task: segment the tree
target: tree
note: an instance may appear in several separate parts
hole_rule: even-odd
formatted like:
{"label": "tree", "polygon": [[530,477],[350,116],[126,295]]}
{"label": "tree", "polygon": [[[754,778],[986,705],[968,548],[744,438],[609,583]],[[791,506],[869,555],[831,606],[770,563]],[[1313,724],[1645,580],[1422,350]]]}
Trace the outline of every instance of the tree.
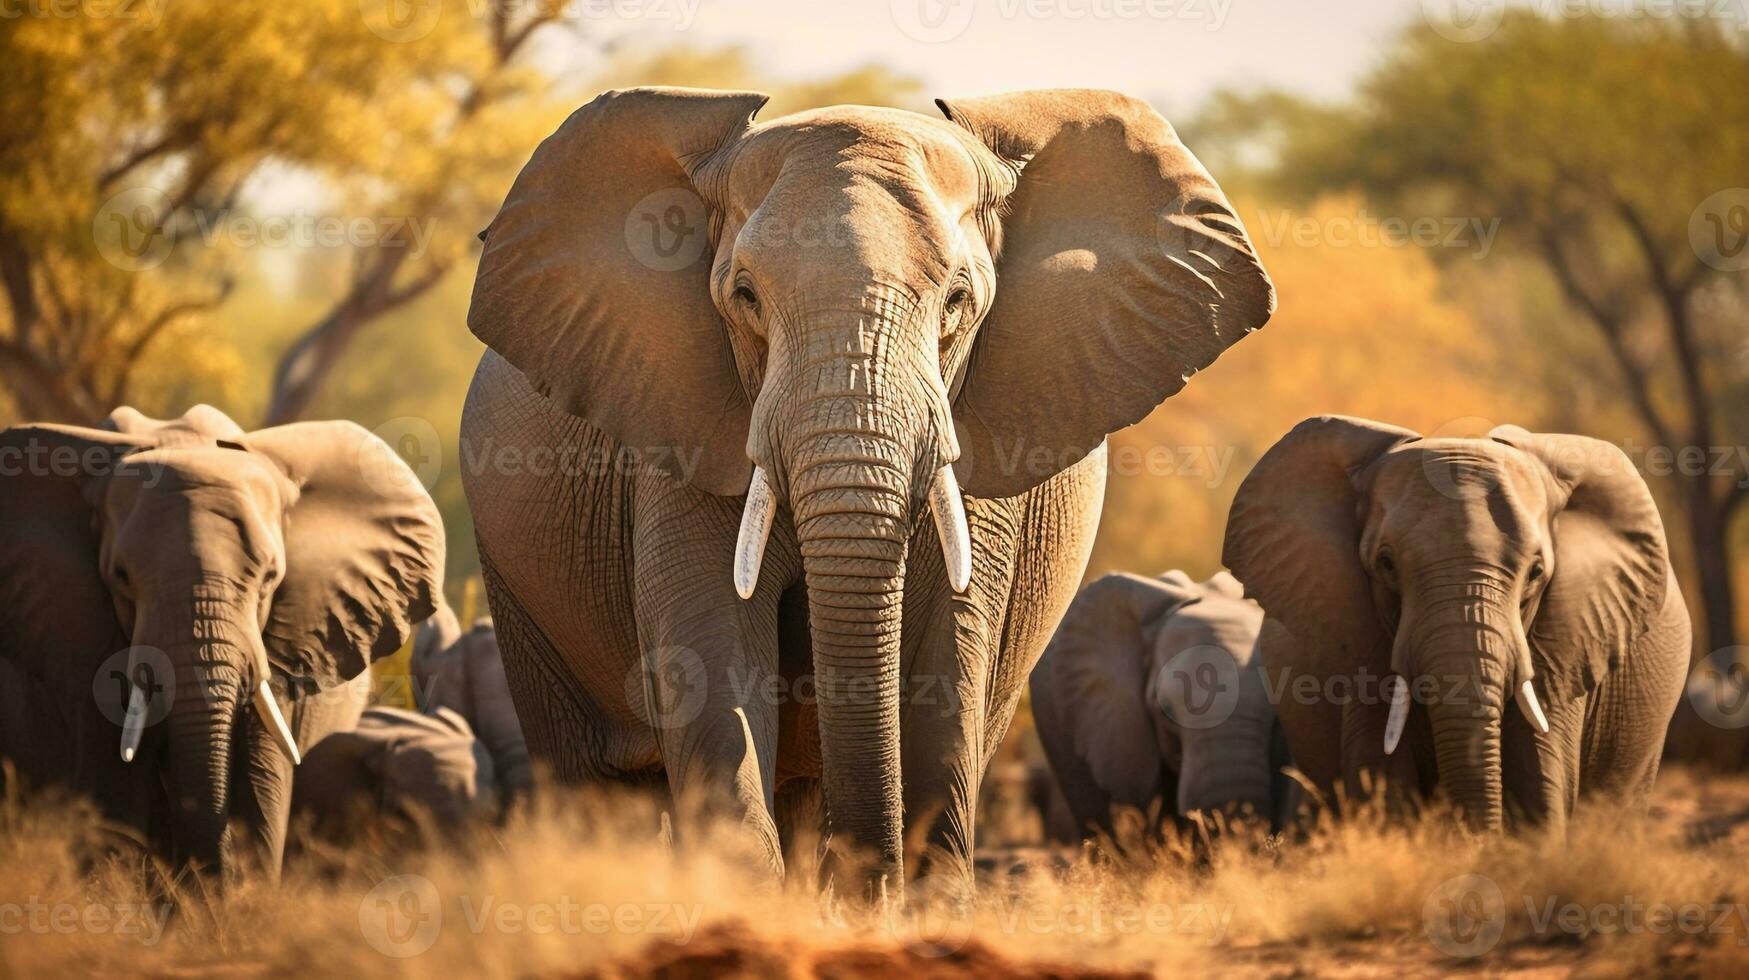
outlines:
{"label": "tree", "polygon": [[[540,76],[510,66],[529,34],[555,16],[549,4],[491,5],[483,21],[463,15],[467,4],[404,36],[388,30],[355,0],[318,0],[260,8],[212,0],[118,6],[71,17],[8,17],[0,38],[0,181],[0,281],[6,312],[0,326],[0,372],[17,411],[27,417],[89,422],[135,396],[141,365],[165,350],[166,338],[179,332],[191,339],[247,271],[237,254],[264,229],[240,208],[249,181],[268,164],[325,175],[345,196],[352,217],[328,216],[355,254],[353,282],[289,355],[270,422],[295,417],[359,326],[429,288],[465,247],[456,225],[472,219],[468,206],[501,188],[493,171],[530,143],[519,130],[545,124],[502,108],[537,87]],[[175,352],[184,375],[223,369],[229,361],[210,345],[184,343]],[[417,255],[403,229],[416,218],[443,229]]]}
{"label": "tree", "polygon": [[[1619,388],[1640,431],[1620,444],[1649,439],[1652,447],[1642,458],[1650,475],[1666,475],[1681,513],[1669,530],[1684,541],[1704,613],[1701,637],[1710,651],[1736,645],[1738,624],[1730,554],[1733,522],[1749,511],[1749,472],[1739,448],[1749,444],[1749,362],[1743,355],[1748,260],[1738,260],[1749,232],[1749,190],[1742,189],[1749,152],[1749,56],[1728,24],[1612,17],[1554,19],[1515,11],[1484,41],[1455,44],[1427,28],[1409,31],[1351,105],[1325,117],[1328,125],[1283,127],[1277,178],[1302,192],[1352,186],[1411,214],[1498,216],[1502,245],[1487,267],[1517,273],[1530,264],[1546,273],[1561,298],[1563,315],[1583,321],[1611,367],[1611,376],[1568,379],[1579,386]],[[1529,323],[1532,334],[1512,341],[1546,357],[1560,330],[1546,323]]]}

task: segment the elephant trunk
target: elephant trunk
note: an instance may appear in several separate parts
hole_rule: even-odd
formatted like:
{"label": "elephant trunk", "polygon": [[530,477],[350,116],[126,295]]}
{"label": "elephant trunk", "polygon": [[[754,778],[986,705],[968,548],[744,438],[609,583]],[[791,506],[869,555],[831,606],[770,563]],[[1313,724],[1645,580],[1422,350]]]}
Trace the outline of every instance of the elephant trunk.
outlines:
{"label": "elephant trunk", "polygon": [[1244,731],[1224,731],[1185,741],[1182,775],[1179,782],[1177,803],[1179,816],[1186,816],[1195,811],[1241,813],[1247,808],[1258,817],[1267,820],[1274,814],[1273,767],[1270,755],[1270,728],[1266,722],[1258,731],[1247,725]]}
{"label": "elephant trunk", "polygon": [[775,332],[768,377],[756,405],[750,454],[756,462],[736,563],[736,585],[747,596],[757,583],[757,555],[778,499],[788,504],[797,534],[807,595],[823,767],[823,788],[835,859],[859,863],[866,897],[899,896],[904,879],[901,756],[901,620],[909,541],[920,509],[930,506],[941,534],[949,586],[963,589],[969,576],[970,550],[962,501],[947,465],[956,454],[944,390],[931,351],[916,343],[902,303],[875,297],[844,313],[816,315],[802,328]]}
{"label": "elephant trunk", "polygon": [[284,822],[284,813],[264,813],[233,798],[241,766],[262,769],[248,759],[249,714],[264,713],[258,679],[267,665],[260,635],[238,620],[238,610],[247,607],[242,598],[219,594],[212,586],[195,586],[192,604],[184,591],[181,601],[187,612],[165,616],[160,611],[174,607],[162,602],[142,609],[135,636],[168,638],[156,646],[165,651],[174,676],[164,681],[172,696],[165,720],[167,743],[164,757],[171,800],[172,837],[179,853],[204,871],[233,870],[238,856],[229,852],[228,828],[236,815],[263,826],[248,827],[252,841],[275,840],[275,828]]}
{"label": "elephant trunk", "polygon": [[[868,870],[870,885],[884,875],[895,885],[903,879],[900,739],[900,632],[908,523],[905,510],[910,468],[896,459],[875,463],[856,456],[815,455],[791,494],[808,598],[826,802],[832,833],[853,851],[855,859],[873,861]],[[857,441],[870,448],[884,440],[871,435]]]}
{"label": "elephant trunk", "polygon": [[1426,690],[1440,784],[1473,829],[1493,832],[1503,827],[1504,811],[1501,725],[1505,691],[1527,657],[1526,641],[1510,601],[1511,590],[1492,576],[1476,574],[1427,596],[1412,621],[1407,616],[1404,624],[1422,674],[1431,678]]}

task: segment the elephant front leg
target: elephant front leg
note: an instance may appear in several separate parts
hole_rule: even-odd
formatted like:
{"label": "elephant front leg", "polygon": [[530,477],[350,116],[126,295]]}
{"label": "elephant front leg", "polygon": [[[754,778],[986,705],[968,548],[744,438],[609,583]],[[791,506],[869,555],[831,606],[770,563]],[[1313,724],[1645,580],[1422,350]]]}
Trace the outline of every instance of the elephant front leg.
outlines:
{"label": "elephant front leg", "polygon": [[745,601],[735,591],[730,570],[742,506],[739,500],[714,497],[676,486],[656,476],[646,477],[634,531],[635,587],[640,664],[627,680],[628,696],[654,733],[668,781],[681,840],[711,824],[737,825],[754,856],[781,877],[784,863],[772,811],[779,709],[785,694],[778,666],[778,598],[799,570],[792,533],[784,522],[774,529],[757,591]]}

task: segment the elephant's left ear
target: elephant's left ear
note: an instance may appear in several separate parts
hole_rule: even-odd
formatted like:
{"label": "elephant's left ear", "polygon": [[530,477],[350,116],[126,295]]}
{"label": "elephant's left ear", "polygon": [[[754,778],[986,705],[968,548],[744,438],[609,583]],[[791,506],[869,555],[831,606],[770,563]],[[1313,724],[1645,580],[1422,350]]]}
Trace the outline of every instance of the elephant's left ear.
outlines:
{"label": "elephant's left ear", "polygon": [[[1536,668],[1553,701],[1582,695],[1620,665],[1628,650],[1646,631],[1667,598],[1670,570],[1667,544],[1661,518],[1650,491],[1626,454],[1609,442],[1576,435],[1532,433],[1516,426],[1502,426],[1492,431],[1491,438],[1536,457],[1547,467],[1555,487],[1553,569],[1530,636],[1538,657]],[[1548,657],[1545,651],[1577,646],[1578,657]]]}
{"label": "elephant's left ear", "polygon": [[994,304],[982,324],[954,410],[965,465],[955,468],[967,493],[1001,498],[1025,491],[1085,456],[1111,432],[1141,420],[1228,347],[1267,321],[1275,307],[1275,292],[1239,220],[1217,185],[1161,116],[1144,102],[1110,91],[1047,90],[937,103],[949,119],[969,131],[1020,176],[1006,204]]}
{"label": "elephant's left ear", "polygon": [[350,421],[297,422],[248,434],[246,447],[275,461],[298,491],[285,521],[286,572],[275,594],[264,637],[270,662],[292,676],[314,677],[324,689],[359,675],[373,661],[397,651],[412,635],[414,626],[432,614],[440,597],[445,553],[444,529],[435,504],[407,465],[375,435]]}

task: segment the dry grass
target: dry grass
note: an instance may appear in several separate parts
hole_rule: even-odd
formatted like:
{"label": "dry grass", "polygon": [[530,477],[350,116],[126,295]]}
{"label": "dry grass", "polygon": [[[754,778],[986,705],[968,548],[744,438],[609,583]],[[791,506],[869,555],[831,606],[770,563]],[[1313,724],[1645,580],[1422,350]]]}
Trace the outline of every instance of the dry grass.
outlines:
{"label": "dry grass", "polygon": [[[597,975],[949,975],[1235,972],[1244,975],[1415,975],[1446,968],[1491,973],[1743,976],[1749,968],[1749,874],[1749,781],[1706,778],[1667,774],[1652,819],[1625,825],[1604,813],[1586,813],[1563,842],[1538,835],[1486,840],[1468,839],[1437,813],[1402,827],[1368,816],[1285,841],[1232,833],[1196,862],[1196,841],[1157,844],[1149,857],[1120,862],[1091,849],[1076,853],[1010,850],[986,873],[967,919],[927,888],[905,913],[860,915],[797,886],[776,890],[749,879],[721,841],[672,851],[658,842],[659,816],[647,803],[548,793],[541,808],[455,852],[395,856],[381,847],[301,861],[278,886],[251,882],[214,895],[194,881],[169,882],[137,861],[88,859],[107,832],[78,807],[7,801],[0,809],[0,975],[459,975],[499,977]],[[177,907],[160,936],[117,935],[119,909],[143,902],[161,914],[168,894]],[[1656,932],[1640,920],[1661,904],[1698,917]],[[1479,955],[1453,958],[1440,949],[1467,940]],[[1498,889],[1498,902],[1478,878],[1466,889],[1447,882],[1479,874]],[[108,927],[92,923],[88,907],[110,910]],[[1616,918],[1624,902],[1637,912],[1629,927]],[[1603,927],[1590,935],[1572,924],[1583,920]]]}

